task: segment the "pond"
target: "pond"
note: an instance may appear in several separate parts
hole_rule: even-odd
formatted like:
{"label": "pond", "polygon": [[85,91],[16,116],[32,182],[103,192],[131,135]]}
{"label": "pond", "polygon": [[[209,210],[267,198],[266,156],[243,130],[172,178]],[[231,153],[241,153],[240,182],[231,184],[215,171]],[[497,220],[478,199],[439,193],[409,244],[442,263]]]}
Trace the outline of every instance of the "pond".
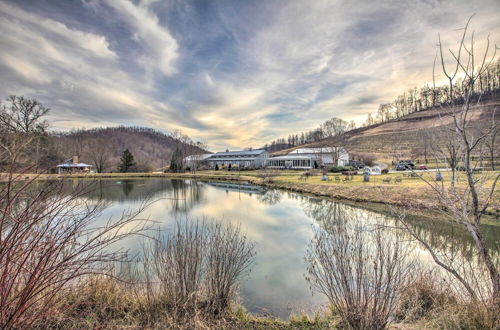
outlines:
{"label": "pond", "polygon": [[[96,181],[97,187],[87,198],[96,200],[101,198],[110,203],[102,215],[103,218],[118,217],[126,210],[136,210],[146,198],[156,201],[140,216],[156,221],[155,226],[167,230],[172,227],[176,219],[183,218],[216,219],[242,225],[242,229],[252,241],[256,242],[256,256],[249,276],[243,279],[239,291],[242,304],[249,312],[286,319],[293,313],[311,313],[327,305],[326,298],[318,294],[312,294],[308,283],[305,278],[307,267],[304,257],[309,243],[313,237],[313,229],[329,219],[336,211],[361,214],[369,221],[391,221],[390,217],[381,212],[370,211],[360,205],[349,205],[340,202],[312,197],[284,191],[268,190],[262,187],[235,183],[188,180],[177,180],[158,178],[141,179],[104,179]],[[442,245],[447,246],[452,241],[466,253],[472,253],[472,243],[461,229],[439,221],[412,219],[416,230],[427,236],[434,246]],[[120,243],[132,253],[140,254],[144,238],[133,237]],[[491,247],[498,253],[499,227],[491,226],[487,231]],[[76,185],[79,181],[75,179],[71,184]]]}

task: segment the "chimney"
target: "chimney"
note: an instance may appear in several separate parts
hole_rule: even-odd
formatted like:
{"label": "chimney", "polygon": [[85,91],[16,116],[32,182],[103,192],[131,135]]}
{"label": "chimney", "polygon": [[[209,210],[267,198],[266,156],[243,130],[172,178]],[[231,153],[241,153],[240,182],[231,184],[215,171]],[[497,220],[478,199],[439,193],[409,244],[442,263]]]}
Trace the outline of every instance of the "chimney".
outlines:
{"label": "chimney", "polygon": [[78,156],[73,156],[73,164],[75,164],[75,165],[79,163],[79,161]]}

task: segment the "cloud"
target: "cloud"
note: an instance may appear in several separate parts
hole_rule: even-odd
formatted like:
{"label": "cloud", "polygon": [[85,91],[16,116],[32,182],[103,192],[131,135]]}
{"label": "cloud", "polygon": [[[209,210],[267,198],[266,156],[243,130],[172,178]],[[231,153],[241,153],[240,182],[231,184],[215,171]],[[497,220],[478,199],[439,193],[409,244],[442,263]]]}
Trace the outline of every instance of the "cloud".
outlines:
{"label": "cloud", "polygon": [[52,108],[51,119],[57,129],[121,124],[150,126],[164,130],[181,129],[195,139],[206,141],[213,150],[258,147],[275,138],[315,128],[330,117],[335,116],[361,123],[369,112],[376,111],[379,103],[388,102],[406,90],[430,80],[438,31],[449,47],[456,41],[462,26],[471,13],[476,13],[473,23],[479,48],[487,33],[497,37],[500,27],[498,16],[500,2],[492,0],[464,1],[360,1],[352,2],[324,0],[308,1],[293,0],[281,3],[266,1],[170,1],[86,0],[82,2],[67,2],[63,7],[51,2],[20,0],[14,4],[0,1],[0,97],[14,93],[36,97]]}
{"label": "cloud", "polygon": [[146,48],[145,54],[138,59],[143,67],[149,72],[155,69],[159,69],[164,75],[171,75],[176,72],[175,65],[175,61],[178,57],[178,46],[176,41],[171,35],[167,29],[159,24],[158,17],[149,10],[150,1],[141,1],[138,5],[134,5],[131,1],[125,0],[112,0],[104,2],[115,9],[123,15],[128,24],[130,24],[134,30],[133,38],[142,42]]}

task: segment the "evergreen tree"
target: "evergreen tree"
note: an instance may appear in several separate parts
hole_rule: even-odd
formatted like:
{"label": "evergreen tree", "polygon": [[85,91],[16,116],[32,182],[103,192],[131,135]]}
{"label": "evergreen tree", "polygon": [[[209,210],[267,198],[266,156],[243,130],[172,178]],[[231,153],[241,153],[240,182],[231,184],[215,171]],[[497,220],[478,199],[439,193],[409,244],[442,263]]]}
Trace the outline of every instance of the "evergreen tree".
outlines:
{"label": "evergreen tree", "polygon": [[124,150],[123,154],[120,160],[120,164],[118,166],[118,171],[122,173],[124,173],[128,172],[131,168],[132,167],[136,165],[135,161],[133,156],[127,148],[126,150]]}

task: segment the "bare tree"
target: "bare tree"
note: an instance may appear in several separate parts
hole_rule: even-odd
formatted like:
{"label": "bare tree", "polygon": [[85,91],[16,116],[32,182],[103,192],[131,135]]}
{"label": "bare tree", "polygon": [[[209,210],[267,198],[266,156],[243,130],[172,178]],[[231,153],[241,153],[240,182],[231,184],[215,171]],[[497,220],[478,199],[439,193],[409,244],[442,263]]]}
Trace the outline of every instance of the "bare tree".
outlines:
{"label": "bare tree", "polygon": [[487,136],[484,143],[488,151],[488,156],[492,170],[495,170],[495,165],[496,159],[499,155],[498,154],[498,146],[496,145],[496,141],[498,134],[500,130],[500,126],[498,125],[498,121],[496,118],[497,113],[496,108],[492,111],[490,124],[488,128]]}
{"label": "bare tree", "polygon": [[26,153],[27,149],[35,144],[38,145],[40,137],[45,135],[48,123],[42,119],[50,110],[34,99],[12,95],[7,98],[7,104],[0,105],[0,161],[11,166],[15,166],[21,159],[21,157],[29,157]]}
{"label": "bare tree", "polygon": [[85,153],[90,159],[94,165],[97,173],[103,173],[109,165],[109,163],[111,156],[111,151],[107,143],[101,138],[93,138],[86,141],[85,149]]}
{"label": "bare tree", "polygon": [[[497,127],[497,123],[485,131],[479,131],[472,127],[470,110],[473,103],[480,104],[481,96],[475,88],[477,81],[495,60],[496,56],[496,49],[491,53],[489,37],[484,52],[478,56],[474,41],[474,33],[468,34],[469,20],[464,29],[457,51],[450,50],[452,65],[447,67],[442,43],[439,37],[438,52],[441,68],[448,83],[448,90],[449,96],[446,103],[442,104],[441,108],[443,116],[449,116],[452,120],[450,136],[463,164],[462,168],[466,183],[462,187],[456,184],[454,180],[448,185],[443,182],[435,182],[424,177],[420,176],[433,190],[437,199],[450,219],[464,227],[469,232],[475,243],[475,247],[480,260],[487,272],[491,289],[491,301],[494,311],[498,312],[500,301],[500,276],[499,271],[486,242],[485,235],[481,225],[483,216],[491,203],[500,174],[484,172],[478,173],[475,169],[476,165],[473,161],[473,156],[479,152],[480,146]],[[428,250],[435,262],[455,278],[465,289],[473,300],[478,300],[479,296],[472,283],[452,264],[448,263],[430,246],[428,242],[409,227],[406,222],[404,212],[399,211],[399,218],[408,231]],[[461,76],[460,84],[456,84]],[[441,158],[441,163],[447,162]]]}
{"label": "bare tree", "polygon": [[75,190],[67,191],[63,183],[56,181],[45,182],[23,181],[24,175],[11,175],[9,181],[4,184],[0,190],[0,329],[29,328],[38,320],[49,314],[75,281],[87,275],[105,273],[112,262],[123,260],[125,254],[111,247],[114,243],[135,232],[140,231],[143,223],[135,217],[143,208],[134,213],[124,214],[122,218],[99,224],[97,220],[106,204],[99,202],[84,203],[84,197],[89,191],[88,187],[80,187]]}

